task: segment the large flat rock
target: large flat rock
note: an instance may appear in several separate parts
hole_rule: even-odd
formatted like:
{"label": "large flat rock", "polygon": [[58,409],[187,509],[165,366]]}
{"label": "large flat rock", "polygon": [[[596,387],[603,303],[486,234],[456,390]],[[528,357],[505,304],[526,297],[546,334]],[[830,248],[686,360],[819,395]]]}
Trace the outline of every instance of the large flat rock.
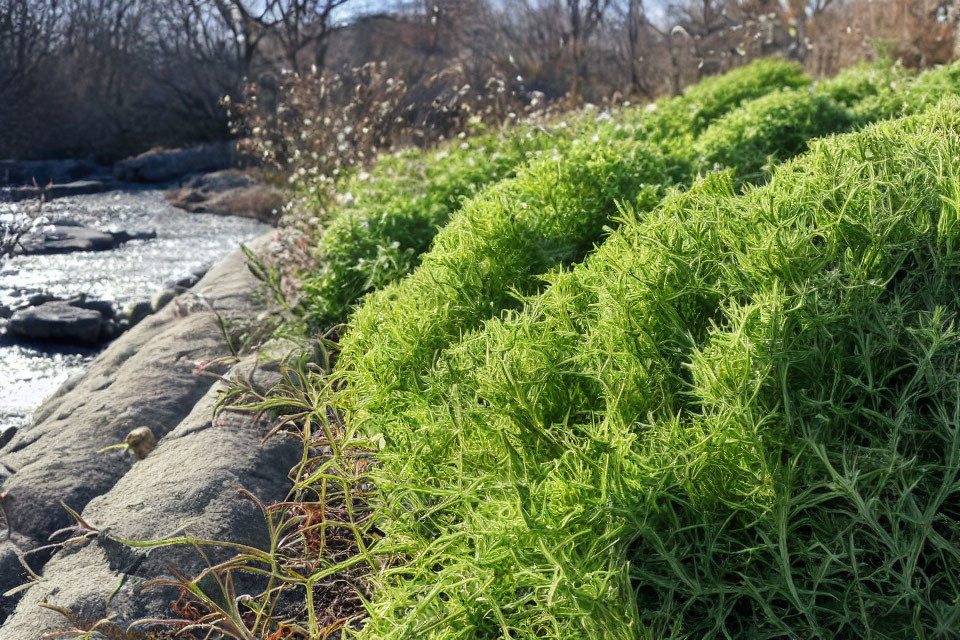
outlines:
{"label": "large flat rock", "polygon": [[132,233],[122,232],[107,232],[74,225],[58,225],[51,229],[26,235],[20,240],[20,252],[30,255],[39,254],[56,254],[89,251],[106,251],[114,249],[121,244],[136,239],[151,239],[157,237],[155,232]]}
{"label": "large flat rock", "polygon": [[9,329],[17,338],[40,341],[52,341],[88,345],[96,344],[99,340],[103,316],[97,310],[80,308],[64,302],[49,302],[40,305],[20,310],[14,313],[10,320]]}
{"label": "large flat rock", "polygon": [[216,171],[229,168],[233,164],[235,157],[235,144],[230,142],[208,144],[185,149],[151,151],[116,163],[114,169],[117,179],[124,181],[156,183],[167,182],[189,174]]}
{"label": "large flat rock", "polygon": [[[290,439],[272,439],[261,445],[268,424],[254,422],[249,414],[227,413],[214,424],[210,421],[221,385],[217,384],[196,404],[190,414],[160,442],[156,450],[126,473],[109,492],[91,501],[81,515],[88,524],[118,537],[135,540],[153,540],[186,535],[207,539],[236,542],[267,549],[270,543],[264,518],[256,505],[237,490],[242,486],[267,503],[283,500],[289,486],[286,473],[299,459],[300,447]],[[188,575],[198,575],[208,564],[192,546],[172,546],[140,552],[101,537],[83,546],[58,552],[44,568],[43,580],[30,588],[7,623],[0,629],[0,640],[24,640],[70,629],[66,619],[59,613],[36,606],[42,601],[74,611],[91,624],[109,615],[122,628],[141,618],[170,617],[170,604],[179,596],[178,590],[170,587],[143,589],[149,580],[174,578],[167,567],[171,565]],[[272,385],[279,377],[274,371],[254,371],[255,360],[247,360],[230,373],[254,379],[261,387]],[[209,547],[205,551],[213,563],[235,556],[234,551]]]}
{"label": "large flat rock", "polygon": [[59,183],[68,183],[88,178],[94,174],[101,173],[106,169],[89,160],[66,160],[22,161],[0,160],[0,186],[20,186],[45,185],[50,182]]}
{"label": "large flat rock", "polygon": [[115,188],[118,184],[111,180],[79,180],[73,182],[45,184],[16,187],[8,191],[8,195],[15,201],[34,199],[42,197],[46,200],[50,200],[59,198],[100,193]]}
{"label": "large flat rock", "polygon": [[[7,493],[3,504],[21,551],[40,545],[55,531],[72,523],[70,517],[60,505],[60,501],[81,512],[93,498],[107,493],[132,468],[125,456],[96,453],[102,448],[122,442],[131,430],[146,425],[161,439],[183,421],[213,385],[215,378],[197,373],[198,364],[232,354],[223,327],[236,327],[256,311],[251,297],[258,287],[239,250],[209,271],[194,288],[114,341],[92,364],[82,379],[67,384],[37,410],[33,424],[20,430],[0,452],[0,493]],[[0,552],[0,576],[20,573],[20,565]],[[261,250],[268,240],[263,238],[250,244],[253,250]],[[31,566],[36,569],[43,563],[43,556],[32,556]]]}

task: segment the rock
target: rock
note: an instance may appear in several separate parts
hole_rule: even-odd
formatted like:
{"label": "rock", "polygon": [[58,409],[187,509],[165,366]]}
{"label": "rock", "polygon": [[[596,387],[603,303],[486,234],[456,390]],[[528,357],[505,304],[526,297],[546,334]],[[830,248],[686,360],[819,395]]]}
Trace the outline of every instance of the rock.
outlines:
{"label": "rock", "polygon": [[153,313],[153,308],[150,301],[140,301],[133,305],[127,312],[126,316],[130,326],[134,326]]}
{"label": "rock", "polygon": [[128,241],[138,239],[152,239],[157,237],[155,232],[134,233],[120,232],[112,233],[76,226],[61,225],[55,226],[50,230],[27,234],[21,241],[21,252],[30,255],[67,253],[85,251],[102,251],[111,250]]}
{"label": "rock", "polygon": [[191,288],[199,281],[203,274],[198,274],[193,272],[168,284],[168,288],[179,288],[183,290]]}
{"label": "rock", "polygon": [[61,215],[50,218],[50,225],[57,226],[61,226],[80,227],[84,226],[82,222],[68,216]]}
{"label": "rock", "polygon": [[81,227],[53,227],[54,230],[28,234],[20,241],[25,254],[45,254],[66,253],[78,251],[100,251],[113,249],[115,245],[113,236],[109,233]]}
{"label": "rock", "polygon": [[51,182],[58,183],[69,183],[84,179],[96,174],[101,173],[107,169],[89,160],[74,160],[19,161],[0,161],[0,186],[20,186],[45,185]]}
{"label": "rock", "polygon": [[[205,429],[210,440],[193,439],[189,451],[173,449],[161,456],[166,436],[195,411],[198,420],[183,427],[183,437],[200,427],[200,415],[210,416],[211,406],[193,409],[202,398],[216,399],[208,394],[216,379],[194,373],[199,363],[215,360],[231,354],[217,314],[236,327],[255,313],[251,295],[258,287],[241,252],[236,252],[209,272],[191,293],[182,295],[179,306],[170,305],[115,340],[95,359],[81,379],[59,390],[34,413],[34,423],[20,430],[0,453],[0,465],[11,472],[0,487],[13,533],[21,538],[23,550],[39,547],[54,532],[73,523],[60,501],[83,513],[91,499],[108,493],[120,479],[130,475],[130,481],[113,492],[119,499],[133,499],[117,509],[130,509],[125,516],[105,505],[101,524],[115,518],[143,528],[130,530],[131,535],[153,538],[173,532],[165,519],[152,520],[180,500],[229,528],[249,507],[238,503],[233,487],[240,482],[257,491],[265,469],[282,468],[280,458],[263,458],[255,445],[263,435],[256,428],[245,432],[246,441],[213,440],[217,437],[241,437],[230,428]],[[157,450],[131,468],[128,460],[96,452],[124,440],[132,430],[147,424],[159,442]],[[32,604],[25,605],[23,623],[9,622],[0,629],[0,639],[38,638],[29,616],[42,615]],[[105,565],[91,565],[82,583],[68,580],[60,585],[64,600],[75,589],[88,589],[98,576],[116,577],[108,561]],[[0,578],[20,571],[15,555],[0,555]],[[204,467],[215,470],[221,483],[194,484]],[[249,460],[236,478],[231,471],[234,457]],[[151,486],[168,497],[152,505]],[[184,510],[169,512],[181,527]],[[31,556],[34,569],[42,567],[42,557]],[[268,240],[264,238],[250,245],[257,252]],[[63,562],[78,555],[64,552]],[[131,486],[141,486],[138,494],[131,493]],[[195,533],[209,533],[198,526]]]}
{"label": "rock", "polygon": [[43,197],[47,201],[54,199],[72,196],[100,193],[115,188],[115,184],[98,180],[85,180],[65,183],[44,184],[16,187],[7,191],[12,201],[20,201]]}
{"label": "rock", "polygon": [[116,309],[113,302],[106,300],[87,300],[84,295],[76,299],[72,299],[67,302],[73,306],[98,312],[106,320],[110,320],[116,318]]}
{"label": "rock", "polygon": [[178,295],[187,289],[179,287],[174,286],[174,287],[165,288],[156,294],[151,301],[151,307],[153,312],[157,312],[165,306]]}
{"label": "rock", "polygon": [[112,235],[116,246],[133,240],[147,240],[154,239],[158,236],[155,231],[130,233],[124,231],[112,232],[111,235]]}
{"label": "rock", "polygon": [[17,427],[10,427],[1,431],[0,432],[0,450],[15,436],[18,431]]}
{"label": "rock", "polygon": [[0,319],[6,319],[11,317],[14,311],[5,305],[0,304]]}
{"label": "rock", "polygon": [[26,306],[31,307],[35,307],[49,302],[60,301],[57,297],[44,292],[32,294],[26,299]]}
{"label": "rock", "polygon": [[30,340],[64,342],[87,345],[98,344],[103,318],[97,311],[79,308],[64,302],[48,302],[43,304],[18,311],[10,318],[9,331],[18,338]]}
{"label": "rock", "polygon": [[202,145],[188,149],[170,150],[155,150],[118,162],[113,169],[118,180],[133,182],[149,182],[154,183],[171,181],[188,174],[221,170],[230,167],[235,159],[235,144],[231,142]]}
{"label": "rock", "polygon": [[112,341],[121,335],[122,331],[118,323],[112,319],[106,319],[102,322],[98,340],[99,343],[104,343]]}
{"label": "rock", "polygon": [[[29,576],[18,560],[18,554],[23,553],[30,544],[19,536],[13,535],[8,539],[5,535],[0,537],[0,566],[5,567],[6,571],[0,572],[0,620],[6,619],[13,611],[16,600],[12,598],[4,598],[2,594],[27,582]],[[0,521],[4,520],[0,514]]]}
{"label": "rock", "polygon": [[66,183],[55,183],[49,186],[44,189],[44,196],[48,199],[66,197],[70,196],[100,193],[113,188],[112,184],[98,180],[82,180]]}
{"label": "rock", "polygon": [[235,189],[253,186],[254,182],[249,175],[241,171],[232,169],[210,173],[200,174],[187,177],[181,183],[181,188],[202,191],[208,193],[218,193]]}
{"label": "rock", "polygon": [[275,223],[288,197],[280,190],[270,186],[256,183],[247,175],[239,171],[229,170],[189,178],[183,182],[179,188],[168,191],[166,196],[172,205],[193,213],[209,213],[221,215],[232,215],[254,218],[267,223]]}
{"label": "rock", "polygon": [[[223,385],[219,383],[208,392],[181,423],[163,439],[149,456],[135,464],[109,492],[91,501],[81,514],[87,523],[116,537],[135,540],[155,540],[185,533],[199,538],[230,541],[268,550],[270,542],[264,517],[255,504],[239,492],[241,486],[268,504],[282,500],[290,486],[285,472],[299,460],[300,446],[292,439],[276,438],[260,443],[268,427],[248,414],[223,413],[223,424],[211,424],[212,411]],[[170,566],[193,577],[207,567],[207,560],[188,544],[140,552],[103,537],[78,549],[58,552],[43,570],[43,581],[30,587],[11,618],[0,630],[0,640],[35,638],[69,629],[65,618],[36,604],[43,601],[82,614],[88,612],[94,620],[107,616],[122,629],[137,619],[170,617],[170,603],[178,598],[178,589],[162,586],[143,590],[147,582],[157,579],[171,579]],[[240,594],[262,587],[261,580],[234,573]],[[206,547],[210,562],[221,562],[236,554],[231,550]],[[254,377],[271,384],[280,377],[273,372],[261,372]],[[238,366],[248,375],[252,363],[249,359]]]}

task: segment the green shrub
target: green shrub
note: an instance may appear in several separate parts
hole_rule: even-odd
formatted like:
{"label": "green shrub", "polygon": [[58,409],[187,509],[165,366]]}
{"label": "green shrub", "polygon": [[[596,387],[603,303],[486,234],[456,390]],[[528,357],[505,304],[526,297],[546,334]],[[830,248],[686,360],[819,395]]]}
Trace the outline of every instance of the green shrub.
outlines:
{"label": "green shrub", "polygon": [[687,88],[681,97],[657,102],[648,118],[651,134],[659,140],[679,145],[683,136],[699,134],[718,118],[733,110],[746,101],[758,98],[779,89],[806,87],[812,82],[800,65],[780,59],[772,58],[759,60],[721,75],[709,77]]}
{"label": "green shrub", "polygon": [[831,78],[818,82],[816,88],[817,93],[828,96],[850,110],[858,124],[864,124],[900,115],[904,108],[903,91],[914,79],[914,73],[898,65],[877,66],[864,64],[847,68]]}
{"label": "green shrub", "polygon": [[357,173],[339,187],[339,192],[352,194],[352,203],[337,207],[315,241],[319,270],[303,277],[303,301],[298,311],[307,333],[316,333],[344,320],[350,308],[364,295],[383,287],[415,269],[437,232],[460,206],[462,198],[471,196],[489,184],[513,175],[516,169],[538,151],[568,145],[572,139],[599,136],[609,139],[653,138],[672,155],[691,154],[686,137],[745,100],[779,88],[804,85],[809,82],[797,65],[777,60],[759,61],[721,77],[711,78],[681,97],[661,102],[662,110],[628,109],[598,124],[596,113],[569,114],[562,122],[553,122],[550,133],[528,126],[502,134],[467,138],[433,152],[412,151],[382,156],[369,173]]}
{"label": "green shrub", "polygon": [[[385,546],[404,556],[404,564],[380,574],[364,636],[372,638],[952,637],[960,622],[960,368],[960,104],[953,102],[925,114],[815,143],[810,153],[778,169],[768,185],[737,197],[729,176],[716,173],[642,217],[628,211],[619,231],[582,264],[551,277],[551,286],[505,318],[491,320],[442,355],[416,394],[368,419],[385,438],[380,479]],[[448,253],[428,260],[412,279],[425,297],[430,288],[471,287],[478,269]],[[467,207],[480,223],[486,208],[515,200],[536,173],[500,185]],[[420,323],[393,327],[393,339],[375,347],[406,358],[406,341],[423,337]],[[390,292],[395,305],[366,306],[360,332],[392,320],[404,290]],[[476,227],[464,224],[445,230],[437,246],[464,247]],[[514,260],[513,244],[471,258]],[[381,382],[386,385],[404,373],[386,358]],[[559,164],[568,181],[598,169],[576,172]],[[446,302],[453,311],[474,298]],[[503,231],[523,225],[519,215]]]}
{"label": "green shrub", "polygon": [[569,138],[569,131],[548,134],[525,126],[507,133],[458,140],[434,152],[412,151],[382,156],[370,172],[355,175],[341,187],[340,192],[351,194],[352,203],[336,209],[316,241],[316,254],[321,268],[303,279],[304,297],[300,311],[309,333],[321,331],[344,320],[348,310],[361,296],[399,278],[413,270],[438,230],[459,207],[462,199],[481,190],[486,185],[508,176],[533,154]]}
{"label": "green shrub", "polygon": [[707,129],[697,140],[694,149],[699,155],[701,164],[707,171],[715,167],[736,168],[736,176],[739,182],[758,182],[770,167],[805,150],[808,140],[848,129],[854,122],[847,111],[827,96],[816,95],[805,89],[778,91],[748,102],[722,117]]}
{"label": "green shrub", "polygon": [[636,202],[647,208],[658,202],[664,187],[690,174],[688,168],[665,156],[654,145],[598,135],[595,141],[576,141],[561,154],[547,155],[521,169],[517,177],[497,183],[466,204],[436,238],[432,249],[424,256],[420,267],[404,280],[370,295],[352,318],[343,341],[341,368],[352,378],[358,397],[391,390],[416,388],[420,374],[428,369],[436,352],[458,336],[514,303],[516,292],[529,292],[539,287],[539,276],[555,266],[581,259],[602,236],[619,201]]}
{"label": "green shrub", "polygon": [[539,276],[558,265],[580,259],[600,238],[619,201],[631,202],[639,197],[645,207],[654,206],[667,187],[687,182],[692,174],[691,145],[672,141],[657,144],[639,143],[632,138],[647,138],[652,130],[665,131],[666,122],[691,132],[744,101],[783,87],[802,86],[810,82],[798,65],[778,60],[764,60],[709,80],[679,98],[665,102],[662,110],[631,110],[601,125],[592,136],[582,124],[576,128],[575,143],[525,167],[517,179],[491,187],[465,206],[436,239],[422,266],[408,279],[369,298],[351,320],[341,356],[346,371],[353,376],[358,396],[379,397],[389,389],[416,389],[420,376],[427,371],[436,353],[470,329],[514,303],[515,290],[526,292],[538,286]]}
{"label": "green shrub", "polygon": [[904,112],[910,114],[917,113],[939,102],[946,97],[960,95],[960,62],[955,62],[948,65],[937,67],[921,73],[903,92]]}

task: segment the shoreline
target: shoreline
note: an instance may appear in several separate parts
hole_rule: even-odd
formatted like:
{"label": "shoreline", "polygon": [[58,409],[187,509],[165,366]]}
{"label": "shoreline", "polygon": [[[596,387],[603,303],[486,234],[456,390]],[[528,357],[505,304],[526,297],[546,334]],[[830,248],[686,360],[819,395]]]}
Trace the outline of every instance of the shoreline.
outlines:
{"label": "shoreline", "polygon": [[[210,431],[216,436],[244,434],[247,452],[239,456],[259,470],[258,456],[265,455],[292,462],[298,452],[285,441],[266,448],[254,446],[259,426],[245,423],[242,416],[235,419],[244,426],[239,431],[209,429],[218,381],[208,373],[225,375],[234,368],[219,363],[232,355],[232,344],[257,313],[254,293],[258,287],[239,249],[213,267],[196,285],[109,345],[79,377],[68,382],[42,404],[29,425],[20,430],[0,452],[0,491],[11,534],[0,548],[0,594],[28,580],[16,556],[45,544],[49,535],[73,522],[59,501],[87,517],[91,503],[109,503],[107,496],[126,476],[155,463],[150,458],[133,464],[123,452],[97,453],[102,449],[122,441],[133,428],[149,427],[158,441],[158,453],[173,448],[188,434]],[[33,571],[44,574],[44,581],[31,586],[14,614],[15,598],[0,598],[0,618],[7,619],[0,628],[0,640],[37,637],[49,631],[61,630],[62,615],[30,605],[42,590],[49,602],[72,609],[103,587],[93,577],[73,576],[63,580],[41,569],[50,553],[27,557]],[[189,517],[199,528],[214,529],[224,523],[203,520],[212,502],[239,500],[232,492],[220,490],[170,503],[155,495],[154,500],[165,503],[169,517]],[[236,472],[234,461],[207,447],[190,452],[196,457],[194,473],[221,487],[224,475]],[[177,454],[164,466],[153,468],[139,489],[147,492],[170,482],[173,491],[186,471],[182,466],[183,454]],[[140,527],[154,538],[175,532],[158,530],[156,520],[161,514],[137,516],[136,508],[121,509],[111,528]],[[258,480],[263,499],[280,498],[286,489],[286,467],[278,464],[279,473]],[[253,543],[261,533],[253,521],[241,526],[234,522],[221,531],[208,531],[208,535],[226,538],[247,533]],[[246,245],[260,255],[268,250],[273,231]],[[50,591],[84,591],[75,602],[65,602]],[[181,569],[190,573],[198,559],[183,559]],[[93,514],[90,521],[95,526],[103,525],[104,516]],[[113,500],[127,498],[134,493],[124,489]],[[142,606],[131,591],[129,607]],[[205,466],[212,470],[213,479],[202,474]],[[55,558],[69,553],[61,551],[51,555]]]}

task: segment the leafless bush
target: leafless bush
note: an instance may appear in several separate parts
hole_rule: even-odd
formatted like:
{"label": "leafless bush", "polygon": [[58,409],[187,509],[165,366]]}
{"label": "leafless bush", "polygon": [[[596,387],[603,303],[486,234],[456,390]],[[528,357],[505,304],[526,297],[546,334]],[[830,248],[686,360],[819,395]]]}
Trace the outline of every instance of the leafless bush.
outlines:
{"label": "leafless bush", "polygon": [[49,222],[47,218],[42,215],[43,199],[38,199],[32,204],[26,204],[6,202],[0,190],[0,265],[16,252],[24,235],[37,230]]}
{"label": "leafless bush", "polygon": [[346,168],[369,161],[379,152],[405,145],[428,146],[467,130],[472,124],[499,123],[530,114],[543,107],[542,96],[524,91],[501,78],[490,78],[479,88],[464,82],[464,71],[455,67],[433,75],[412,86],[397,75],[387,62],[367,64],[344,73],[332,74],[314,70],[302,75],[290,72],[250,85],[242,103],[234,105],[228,101],[238,135],[244,135],[244,149],[277,175],[308,176],[312,179],[333,178]]}

